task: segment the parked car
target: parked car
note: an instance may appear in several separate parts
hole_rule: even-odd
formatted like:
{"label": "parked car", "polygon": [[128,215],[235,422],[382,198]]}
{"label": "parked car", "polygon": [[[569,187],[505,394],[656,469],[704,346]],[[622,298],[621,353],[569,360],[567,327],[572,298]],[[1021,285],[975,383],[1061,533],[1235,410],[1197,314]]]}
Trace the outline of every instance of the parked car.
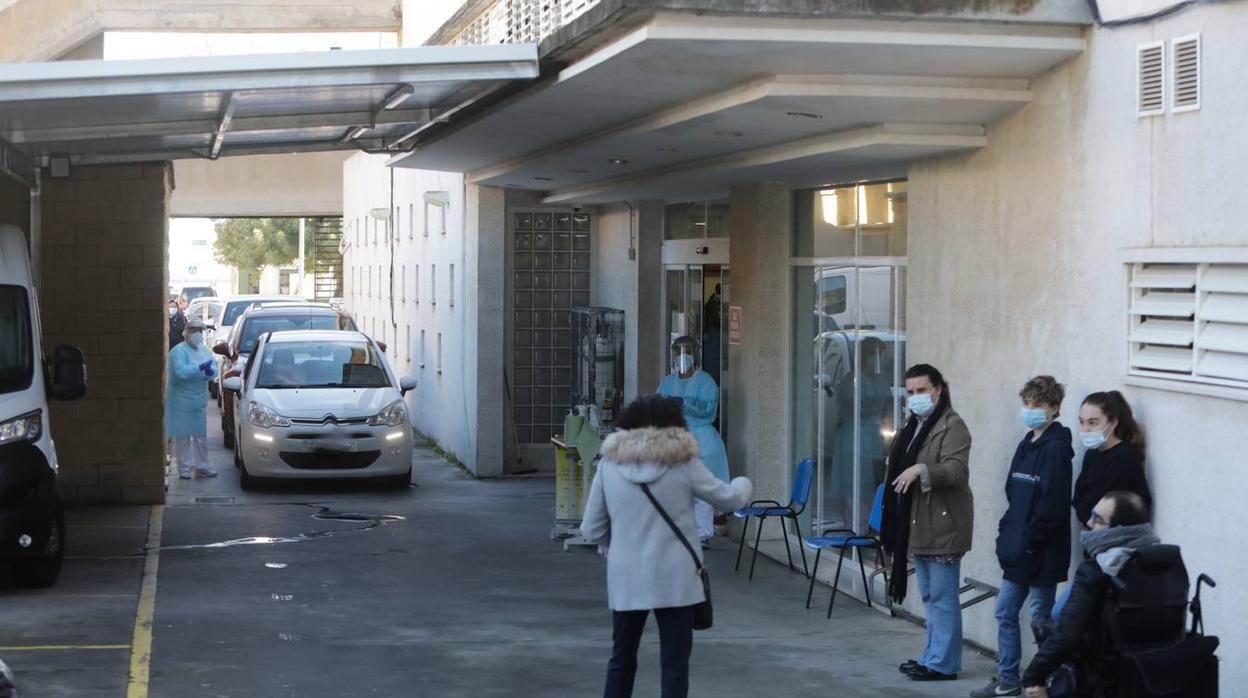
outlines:
{"label": "parked car", "polygon": [[214,297],[217,295],[216,290],[209,286],[191,286],[182,288],[181,297],[189,303],[197,299],[204,297]]}
{"label": "parked car", "polygon": [[57,491],[58,462],[49,420],[48,399],[73,400],[85,394],[86,370],[82,352],[73,346],[57,346],[48,359],[43,356],[39,309],[33,284],[25,234],[15,226],[0,226],[0,565],[11,566],[13,579],[23,587],[46,587],[55,584],[61,570],[65,541],[64,515]]}
{"label": "parked car", "polygon": [[223,386],[238,393],[235,458],[244,490],[268,479],[378,478],[397,488],[410,484],[413,438],[404,396],[417,385],[413,377],[396,378],[381,348],[364,334],[352,331],[286,331],[262,335],[242,376],[228,377]]}
{"label": "parked car", "polygon": [[[217,342],[230,340],[232,327],[241,315],[256,303],[266,301],[280,301],[303,302],[303,299],[295,296],[281,295],[246,294],[232,297],[226,301],[216,328],[214,332],[214,342],[208,346],[214,346]],[[223,358],[219,358],[218,363],[215,382],[217,386],[218,405],[225,406],[220,397],[220,389],[221,377],[229,365]]]}
{"label": "parked car", "polygon": [[[231,368],[240,370],[245,367],[249,356],[260,338],[267,333],[295,330],[357,330],[355,323],[349,315],[323,305],[303,303],[278,303],[268,307],[251,307],[235,323],[228,341],[213,344],[213,352],[226,360],[225,369],[220,372],[219,379]],[[223,443],[226,448],[234,447],[235,433],[233,429],[235,401],[235,396],[227,390],[222,390],[221,397]]]}

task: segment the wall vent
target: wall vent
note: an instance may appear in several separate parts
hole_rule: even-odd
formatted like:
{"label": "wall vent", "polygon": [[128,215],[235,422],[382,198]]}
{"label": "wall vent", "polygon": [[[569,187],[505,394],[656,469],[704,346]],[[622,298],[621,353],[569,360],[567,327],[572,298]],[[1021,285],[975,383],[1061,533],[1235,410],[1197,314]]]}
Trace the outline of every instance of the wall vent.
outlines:
{"label": "wall vent", "polygon": [[1155,42],[1141,45],[1137,49],[1137,116],[1142,117],[1165,114],[1165,42]]}
{"label": "wall vent", "polygon": [[1172,43],[1172,65],[1171,74],[1173,79],[1172,104],[1172,112],[1192,111],[1200,108],[1201,79],[1200,72],[1201,57],[1200,34],[1195,34],[1175,39]]}

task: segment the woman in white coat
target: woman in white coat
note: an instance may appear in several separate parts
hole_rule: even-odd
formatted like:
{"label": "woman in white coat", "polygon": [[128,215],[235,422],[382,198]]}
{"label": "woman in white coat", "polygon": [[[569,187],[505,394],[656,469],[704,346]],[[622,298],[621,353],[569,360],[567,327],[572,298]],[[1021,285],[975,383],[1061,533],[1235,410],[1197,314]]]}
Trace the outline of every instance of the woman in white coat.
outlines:
{"label": "woman in white coat", "polygon": [[698,540],[694,514],[695,497],[727,512],[746,506],[752,495],[751,481],[741,476],[726,484],[715,477],[699,459],[698,441],[685,425],[679,400],[649,394],[626,406],[615,422],[618,431],[608,436],[601,449],[602,458],[590,492],[581,527],[582,536],[606,549],[609,606],[613,612],[613,650],[607,673],[604,698],[631,697],[637,664],[637,651],[649,611],[655,612],[661,638],[662,698],[683,698],[688,695],[688,666],[692,647],[693,607],[704,600],[703,588],[689,553],[640,487],[644,483],[689,541]]}

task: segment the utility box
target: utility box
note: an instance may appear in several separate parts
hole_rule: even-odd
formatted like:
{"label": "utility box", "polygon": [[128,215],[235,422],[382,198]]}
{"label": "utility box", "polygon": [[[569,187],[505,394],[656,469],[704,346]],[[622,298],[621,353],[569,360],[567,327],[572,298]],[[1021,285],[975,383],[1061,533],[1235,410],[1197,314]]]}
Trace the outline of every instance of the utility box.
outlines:
{"label": "utility box", "polygon": [[622,309],[574,306],[571,310],[571,355],[576,358],[572,379],[572,404],[568,406],[576,413],[583,413],[595,427],[604,432],[614,420],[622,406],[624,378],[624,357],[625,313]]}

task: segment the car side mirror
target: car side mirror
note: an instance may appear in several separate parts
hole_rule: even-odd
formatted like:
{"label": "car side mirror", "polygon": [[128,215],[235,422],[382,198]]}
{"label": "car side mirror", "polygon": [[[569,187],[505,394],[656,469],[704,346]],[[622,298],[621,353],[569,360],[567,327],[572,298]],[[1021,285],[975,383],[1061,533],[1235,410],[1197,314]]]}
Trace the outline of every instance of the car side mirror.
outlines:
{"label": "car side mirror", "polygon": [[78,347],[61,345],[55,348],[48,364],[50,373],[48,391],[52,398],[63,401],[78,399],[85,394],[87,377],[84,354]]}
{"label": "car side mirror", "polygon": [[238,392],[240,392],[243,386],[242,379],[238,376],[230,376],[222,380],[222,387],[227,390]]}
{"label": "car side mirror", "polygon": [[400,378],[400,386],[401,394],[405,395],[410,391],[415,390],[417,386],[417,379],[413,376],[405,376]]}
{"label": "car side mirror", "polygon": [[229,353],[228,346],[224,340],[216,342],[212,349],[212,353],[222,356],[228,357]]}
{"label": "car side mirror", "polygon": [[387,346],[385,342],[379,341],[375,341],[377,346],[384,354],[387,350]]}

